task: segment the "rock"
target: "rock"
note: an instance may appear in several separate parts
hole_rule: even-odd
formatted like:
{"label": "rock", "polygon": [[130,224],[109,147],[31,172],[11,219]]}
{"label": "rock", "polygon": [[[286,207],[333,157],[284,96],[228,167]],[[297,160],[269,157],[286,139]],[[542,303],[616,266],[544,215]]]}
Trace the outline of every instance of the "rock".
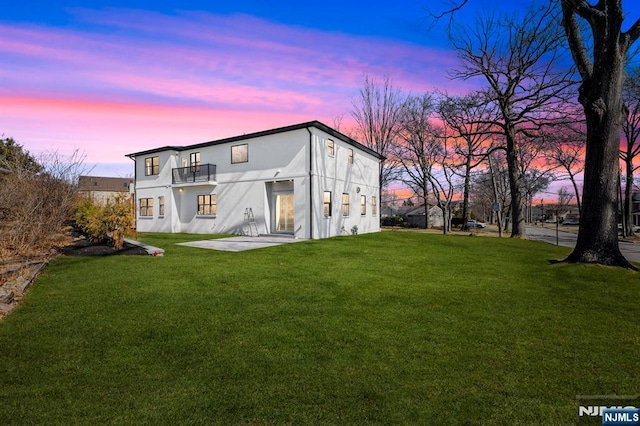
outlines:
{"label": "rock", "polygon": [[3,287],[4,288],[0,288],[0,304],[11,304],[13,301],[14,296],[14,292],[8,289]]}
{"label": "rock", "polygon": [[15,280],[6,284],[4,288],[10,288],[14,292],[15,296],[21,297],[24,293],[29,287],[31,283],[31,280],[28,280],[21,276]]}
{"label": "rock", "polygon": [[10,312],[14,307],[14,305],[10,304],[0,303],[0,315],[4,315]]}

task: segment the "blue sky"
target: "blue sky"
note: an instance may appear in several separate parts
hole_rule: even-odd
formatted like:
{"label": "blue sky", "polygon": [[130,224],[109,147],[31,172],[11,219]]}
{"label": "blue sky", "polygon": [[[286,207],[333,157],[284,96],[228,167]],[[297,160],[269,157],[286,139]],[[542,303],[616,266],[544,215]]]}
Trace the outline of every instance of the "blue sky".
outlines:
{"label": "blue sky", "polygon": [[[13,137],[33,154],[55,150],[65,155],[76,149],[86,153],[88,165],[98,165],[93,174],[118,176],[132,173],[132,163],[123,156],[128,153],[165,145],[184,145],[317,119],[331,126],[335,117],[343,114],[348,120],[348,111],[366,73],[378,79],[388,75],[396,86],[413,93],[437,89],[461,94],[474,88],[471,82],[449,81],[446,72],[458,64],[441,27],[431,28],[427,7],[440,7],[439,1],[364,1],[308,3],[300,2],[230,1],[26,1],[5,2],[0,19],[0,133]],[[478,11],[521,7],[519,2],[471,0],[457,20],[471,20]],[[634,1],[624,0],[631,20],[640,17],[640,6]]]}

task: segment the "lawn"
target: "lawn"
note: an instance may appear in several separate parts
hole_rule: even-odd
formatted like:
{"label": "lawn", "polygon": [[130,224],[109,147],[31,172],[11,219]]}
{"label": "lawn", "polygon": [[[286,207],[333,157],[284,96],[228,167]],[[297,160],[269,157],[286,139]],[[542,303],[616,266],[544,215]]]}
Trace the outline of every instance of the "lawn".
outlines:
{"label": "lawn", "polygon": [[0,323],[0,422],[4,424],[375,424],[575,424],[577,417],[576,395],[631,395],[640,393],[640,274],[629,271],[589,265],[550,264],[568,254],[567,249],[530,241],[396,232],[385,232],[292,244],[239,253],[220,252],[174,245],[203,236],[147,234],[140,239],[167,250],[164,257],[123,256],[59,258],[48,267],[19,307]]}

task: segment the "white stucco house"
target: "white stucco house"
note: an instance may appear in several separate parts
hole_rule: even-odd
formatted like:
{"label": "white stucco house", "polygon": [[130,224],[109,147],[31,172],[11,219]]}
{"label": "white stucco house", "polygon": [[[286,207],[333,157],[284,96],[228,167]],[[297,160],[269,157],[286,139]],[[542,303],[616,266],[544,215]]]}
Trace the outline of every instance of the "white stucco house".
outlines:
{"label": "white stucco house", "polygon": [[380,230],[379,175],[380,154],[316,120],[291,126],[186,146],[169,146],[128,154],[135,164],[136,227],[140,232],[254,234],[282,234],[305,239],[317,239],[346,234],[376,232]]}

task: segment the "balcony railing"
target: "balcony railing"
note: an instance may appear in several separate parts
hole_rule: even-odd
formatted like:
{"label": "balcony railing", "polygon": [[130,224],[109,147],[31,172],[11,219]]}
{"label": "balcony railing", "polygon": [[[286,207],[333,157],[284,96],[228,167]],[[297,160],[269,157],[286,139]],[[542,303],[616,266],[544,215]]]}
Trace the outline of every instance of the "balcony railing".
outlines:
{"label": "balcony railing", "polygon": [[197,183],[199,182],[206,183],[216,182],[216,165],[212,164],[200,164],[198,165],[190,166],[172,169],[172,183],[174,184]]}

